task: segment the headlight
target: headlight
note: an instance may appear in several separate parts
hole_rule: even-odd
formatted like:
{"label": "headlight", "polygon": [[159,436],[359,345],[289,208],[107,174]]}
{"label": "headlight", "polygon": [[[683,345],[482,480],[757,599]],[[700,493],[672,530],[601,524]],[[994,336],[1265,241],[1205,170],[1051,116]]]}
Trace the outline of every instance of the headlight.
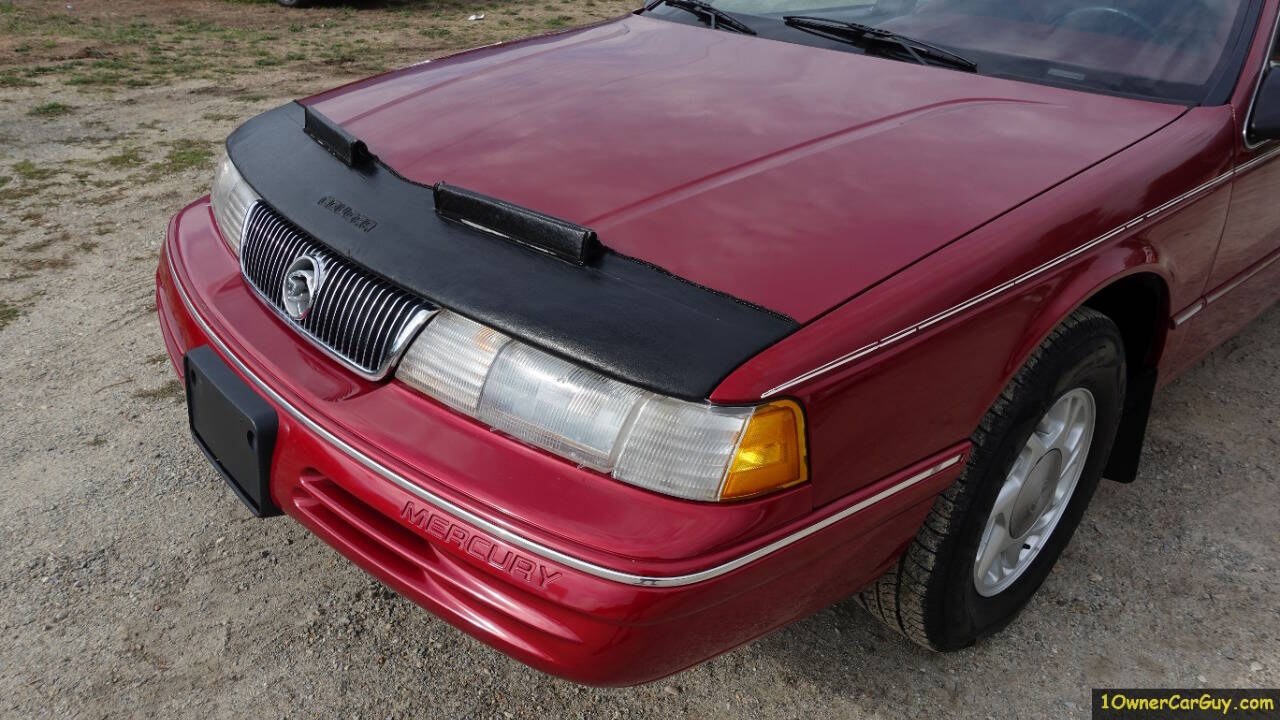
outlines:
{"label": "headlight", "polygon": [[463,413],[526,442],[633,485],[687,499],[711,501],[745,498],[792,486],[807,480],[803,416],[796,403],[784,400],[753,407],[716,406],[667,398],[614,380],[515,341],[508,336],[444,310],[431,321],[404,356],[396,376],[409,385]]}
{"label": "headlight", "polygon": [[231,249],[238,255],[240,250],[243,228],[248,210],[259,197],[248,185],[228,157],[224,155],[216,170],[211,196],[213,213],[220,233]]}

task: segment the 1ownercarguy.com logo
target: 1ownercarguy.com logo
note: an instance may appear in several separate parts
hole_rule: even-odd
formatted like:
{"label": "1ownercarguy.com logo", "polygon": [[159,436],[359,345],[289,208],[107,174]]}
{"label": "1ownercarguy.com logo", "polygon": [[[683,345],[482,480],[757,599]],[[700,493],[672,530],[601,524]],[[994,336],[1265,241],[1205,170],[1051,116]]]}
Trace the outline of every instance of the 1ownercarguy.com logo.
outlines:
{"label": "1ownercarguy.com logo", "polygon": [[1092,720],[1200,720],[1210,718],[1236,718],[1254,720],[1280,720],[1280,689],[1093,689],[1092,694]]}

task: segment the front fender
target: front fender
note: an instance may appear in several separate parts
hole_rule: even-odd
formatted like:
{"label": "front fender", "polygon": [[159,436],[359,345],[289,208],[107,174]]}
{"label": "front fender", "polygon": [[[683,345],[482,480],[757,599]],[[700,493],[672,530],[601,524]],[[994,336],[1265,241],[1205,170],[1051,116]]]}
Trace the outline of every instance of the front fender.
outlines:
{"label": "front fender", "polygon": [[937,449],[968,438],[1026,357],[1061,320],[1104,288],[1138,273],[1152,273],[1165,285],[1169,299],[1154,322],[1167,326],[1169,310],[1189,306],[1201,294],[1225,220],[1230,190],[1231,108],[1196,108],[1161,131],[993,221],[866,291],[741,366],[715,390],[713,401],[741,401],[789,395],[803,403],[809,415],[811,469],[817,503],[838,498]]}

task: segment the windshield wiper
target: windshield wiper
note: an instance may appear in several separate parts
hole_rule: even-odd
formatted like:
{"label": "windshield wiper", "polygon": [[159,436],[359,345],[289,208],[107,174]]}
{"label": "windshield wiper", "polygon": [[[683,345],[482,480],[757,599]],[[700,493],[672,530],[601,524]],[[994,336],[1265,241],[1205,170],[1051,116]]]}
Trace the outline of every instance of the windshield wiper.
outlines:
{"label": "windshield wiper", "polygon": [[717,8],[703,0],[659,0],[663,4],[692,13],[707,21],[712,30],[721,27],[743,34],[754,35],[758,33],[729,13]]}
{"label": "windshield wiper", "polygon": [[784,16],[784,22],[789,26],[840,41],[859,45],[865,48],[875,45],[895,45],[901,47],[911,59],[922,65],[940,64],[971,72],[977,71],[977,63],[942,48],[877,27],[827,18],[807,16]]}

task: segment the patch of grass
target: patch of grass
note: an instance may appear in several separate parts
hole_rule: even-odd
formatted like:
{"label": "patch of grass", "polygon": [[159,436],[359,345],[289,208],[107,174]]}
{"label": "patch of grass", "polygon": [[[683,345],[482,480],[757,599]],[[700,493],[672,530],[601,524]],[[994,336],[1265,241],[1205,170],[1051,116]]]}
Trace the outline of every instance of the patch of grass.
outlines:
{"label": "patch of grass", "polygon": [[181,399],[185,397],[185,390],[183,386],[175,380],[170,380],[163,385],[155,388],[138,390],[132,393],[133,398],[155,401],[162,400],[167,398],[176,399]]}
{"label": "patch of grass", "polygon": [[40,84],[25,77],[20,77],[14,74],[7,73],[5,74],[0,74],[0,87],[12,88],[21,87],[34,87]]}
{"label": "patch of grass", "polygon": [[357,49],[353,47],[345,47],[341,45],[335,45],[324,48],[321,52],[321,63],[332,65],[343,65],[353,63],[361,59],[362,53]]}
{"label": "patch of grass", "polygon": [[226,113],[206,113],[202,115],[202,119],[214,122],[222,122],[233,121],[241,117],[238,115]]}
{"label": "patch of grass", "polygon": [[27,183],[5,188],[0,188],[0,203],[11,203],[35,197],[52,188],[58,187],[58,183],[51,183],[47,182],[38,184],[34,183]]}
{"label": "patch of grass", "polygon": [[210,143],[205,141],[187,138],[170,143],[170,148],[164,159],[149,166],[153,176],[163,176],[206,167],[211,163],[214,153]]}
{"label": "patch of grass", "polygon": [[52,185],[46,184],[47,185],[15,187],[4,189],[0,189],[0,203],[11,203],[33,197]]}
{"label": "patch of grass", "polygon": [[102,446],[106,444],[106,440],[105,435],[95,435],[85,443],[91,447],[98,447]]}
{"label": "patch of grass", "polygon": [[15,320],[23,313],[19,306],[0,301],[0,329],[2,329]]}
{"label": "patch of grass", "polygon": [[97,71],[86,74],[75,75],[66,81],[68,85],[77,86],[107,86],[112,87],[122,85],[131,85],[134,80],[141,82],[136,76],[126,77],[123,73],[107,71]]}
{"label": "patch of grass", "polygon": [[0,188],[2,188],[6,185],[12,180],[12,176],[0,176]]}
{"label": "patch of grass", "polygon": [[27,68],[24,72],[26,77],[35,77],[43,75],[66,72],[76,69],[81,64],[77,61],[72,61],[58,65],[40,65]]}
{"label": "patch of grass", "polygon": [[141,166],[146,163],[146,159],[143,155],[143,151],[141,147],[129,147],[116,154],[103,158],[98,164],[106,168],[118,170]]}
{"label": "patch of grass", "polygon": [[556,17],[547,19],[544,23],[545,27],[550,28],[559,28],[566,27],[573,23],[574,19],[570,16],[561,15]]}
{"label": "patch of grass", "polygon": [[120,195],[113,193],[105,194],[93,197],[80,197],[77,202],[93,206],[102,207],[111,204],[120,200]]}
{"label": "patch of grass", "polygon": [[16,163],[12,166],[13,171],[25,180],[34,181],[44,180],[52,177],[60,171],[54,169],[41,167],[36,165],[31,160],[23,160]]}
{"label": "patch of grass", "polygon": [[50,102],[33,107],[26,113],[30,116],[49,118],[62,116],[71,113],[74,107],[58,102]]}

